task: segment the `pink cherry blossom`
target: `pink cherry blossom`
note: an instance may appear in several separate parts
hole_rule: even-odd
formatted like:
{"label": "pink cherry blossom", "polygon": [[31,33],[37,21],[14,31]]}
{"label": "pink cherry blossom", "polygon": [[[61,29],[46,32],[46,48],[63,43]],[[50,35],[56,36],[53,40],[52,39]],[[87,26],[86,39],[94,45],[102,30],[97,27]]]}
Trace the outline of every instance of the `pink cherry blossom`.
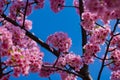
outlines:
{"label": "pink cherry blossom", "polygon": [[47,44],[48,44],[53,47],[60,51],[61,52],[67,52],[71,46],[72,42],[71,40],[66,33],[61,32],[57,32],[51,35],[47,38]]}
{"label": "pink cherry blossom", "polygon": [[53,72],[54,74],[55,69],[51,67],[53,65],[49,63],[43,63],[43,67],[41,68],[39,76],[40,75],[42,77],[49,77]]}
{"label": "pink cherry blossom", "polygon": [[58,58],[57,63],[55,61],[56,65],[54,65],[60,68],[64,68],[67,64],[68,65],[75,69],[75,71],[79,71],[83,64],[82,60],[80,56],[73,53],[68,53],[70,54],[63,54]]}
{"label": "pink cherry blossom", "polygon": [[12,37],[13,37],[12,33],[11,32],[6,29],[8,28],[0,27],[0,44],[1,48],[0,51],[2,52],[2,56],[6,56],[10,54],[6,52],[8,51],[6,50],[9,50],[13,45]]}
{"label": "pink cherry blossom", "polygon": [[95,22],[96,18],[95,19],[96,15],[94,15],[88,12],[84,12],[82,15],[83,22],[82,20],[81,24],[85,30],[89,31],[93,30],[94,26],[95,26]]}
{"label": "pink cherry blossom", "polygon": [[73,5],[75,6],[76,10],[77,13],[80,14],[79,7],[79,1],[77,0],[73,0]]}
{"label": "pink cherry blossom", "polygon": [[21,49],[18,47],[13,47],[11,51],[10,52],[11,55],[6,62],[5,62],[7,66],[16,66],[12,69],[14,69],[14,76],[19,77],[21,73],[24,75],[29,75],[27,74],[31,71],[32,72],[38,72],[41,68],[42,62],[43,52],[42,54],[39,50],[37,51],[34,47],[32,51],[32,49],[26,50],[28,49]]}
{"label": "pink cherry blossom", "polygon": [[111,74],[110,80],[120,80],[120,70],[116,71],[113,71]]}
{"label": "pink cherry blossom", "polygon": [[3,11],[3,9],[6,4],[7,1],[5,0],[0,0],[0,15]]}
{"label": "pink cherry blossom", "polygon": [[110,65],[109,64],[110,69],[115,70],[119,70],[120,68],[120,50],[116,50],[118,49],[114,50],[115,51],[111,52],[111,57],[114,62]]}
{"label": "pink cherry blossom", "polygon": [[84,0],[84,7],[86,11],[91,11],[89,12],[95,13],[102,10],[99,9],[103,9],[104,5],[102,2],[103,1],[95,0],[94,1],[88,0]]}
{"label": "pink cherry blossom", "polygon": [[66,65],[67,64],[65,56],[67,55],[65,54],[63,54],[59,56],[58,60],[55,61],[56,65],[54,65],[60,68],[64,68]]}
{"label": "pink cherry blossom", "polygon": [[[13,2],[13,3],[10,7],[10,17],[14,19],[21,13],[24,14],[25,13],[25,9],[26,3],[25,1],[17,1]],[[26,15],[30,15],[32,11],[32,7],[31,4],[30,6],[28,2],[27,12],[26,10]]]}
{"label": "pink cherry blossom", "polygon": [[107,37],[110,32],[110,27],[105,26],[107,27],[103,28],[100,27],[94,29],[96,30],[93,31],[91,36],[89,40],[91,44],[92,43],[99,44],[104,44],[105,41]]}
{"label": "pink cherry blossom", "polygon": [[84,64],[89,64],[94,62],[94,58],[95,57],[91,56],[91,53],[84,53],[84,54],[82,58]]}
{"label": "pink cherry blossom", "polygon": [[[32,28],[32,21],[30,20],[25,20],[25,24],[24,25],[26,30],[31,30]],[[23,20],[20,20],[20,23],[22,27],[23,25]]]}
{"label": "pink cherry blossom", "polygon": [[35,0],[36,3],[35,8],[36,9],[43,8],[44,4],[45,1],[43,0]]}
{"label": "pink cherry blossom", "polygon": [[80,69],[81,66],[82,68],[83,63],[81,57],[78,55],[73,54],[75,53],[70,53],[65,56],[66,61],[66,65],[67,63],[69,65],[77,71],[81,70]]}
{"label": "pink cherry blossom", "polygon": [[64,72],[62,72],[60,73],[62,80],[77,80],[77,77],[75,75]]}
{"label": "pink cherry blossom", "polygon": [[114,46],[114,48],[120,49],[120,35],[117,35],[116,37],[115,35],[111,41],[110,45],[113,46]]}
{"label": "pink cherry blossom", "polygon": [[65,1],[63,0],[50,0],[51,9],[56,13],[63,9],[64,7]]}
{"label": "pink cherry blossom", "polygon": [[97,44],[88,43],[88,45],[87,43],[84,47],[85,51],[85,53],[90,53],[92,54],[90,55],[95,54],[100,51],[100,46]]}
{"label": "pink cherry blossom", "polygon": [[112,10],[118,8],[120,9],[120,4],[119,6],[120,2],[119,0],[113,0],[115,1],[111,0],[102,0],[106,3],[106,7]]}

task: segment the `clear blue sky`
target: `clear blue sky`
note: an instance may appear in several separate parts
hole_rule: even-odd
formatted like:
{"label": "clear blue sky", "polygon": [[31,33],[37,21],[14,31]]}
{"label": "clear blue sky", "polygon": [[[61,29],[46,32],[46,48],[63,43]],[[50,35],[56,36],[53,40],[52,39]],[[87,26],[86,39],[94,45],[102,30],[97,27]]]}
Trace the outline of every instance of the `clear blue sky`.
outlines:
{"label": "clear blue sky", "polygon": [[[52,11],[51,12],[50,6],[48,1],[50,0],[46,0],[46,2],[44,8],[42,9],[37,10],[33,11],[33,12],[29,17],[29,19],[33,21],[33,29],[30,31],[32,32],[38,37],[45,41],[48,35],[52,34],[57,31],[62,31],[68,33],[69,37],[73,38],[72,39],[72,46],[70,50],[71,51],[75,52],[77,54],[81,54],[82,47],[81,46],[81,40],[80,19],[78,14],[77,14],[75,9],[73,8],[66,8],[58,13],[57,14]],[[41,78],[37,75],[39,74],[35,74],[31,73],[33,74],[29,74],[29,76],[23,77],[25,76],[20,76],[20,78],[16,78],[12,77],[11,78],[10,80],[50,80],[46,78]],[[90,72],[94,80],[96,80],[96,79],[98,72],[98,71],[100,67],[100,61],[95,61],[95,64],[91,64],[90,67]],[[41,51],[44,52],[45,56],[44,57],[44,61],[51,62],[53,62],[55,60],[55,56],[51,54],[51,53],[47,51],[43,48],[41,48]],[[110,71],[109,71],[106,69],[104,69],[101,80],[109,80]],[[59,75],[57,74],[55,74],[51,76],[51,79],[54,80],[61,80]],[[73,0],[66,0],[66,5],[72,5],[73,1],[72,3]],[[80,80],[82,79],[77,79]]]}

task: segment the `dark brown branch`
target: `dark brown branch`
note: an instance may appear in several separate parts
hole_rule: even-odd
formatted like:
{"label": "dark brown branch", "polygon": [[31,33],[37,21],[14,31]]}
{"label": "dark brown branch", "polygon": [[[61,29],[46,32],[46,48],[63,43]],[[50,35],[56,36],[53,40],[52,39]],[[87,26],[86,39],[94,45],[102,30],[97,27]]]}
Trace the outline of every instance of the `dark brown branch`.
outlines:
{"label": "dark brown branch", "polygon": [[[79,74],[83,75],[84,77],[81,79],[86,80],[92,80],[92,78],[89,73],[88,69],[88,65],[84,64],[84,65],[80,70]],[[87,42],[87,35],[85,30],[84,30],[82,26],[81,25],[82,38],[82,48]],[[82,14],[84,11],[84,9],[83,0],[79,0],[79,10],[80,14],[79,12],[80,16],[80,20],[82,21]],[[84,54],[84,50],[83,48],[83,52]]]}

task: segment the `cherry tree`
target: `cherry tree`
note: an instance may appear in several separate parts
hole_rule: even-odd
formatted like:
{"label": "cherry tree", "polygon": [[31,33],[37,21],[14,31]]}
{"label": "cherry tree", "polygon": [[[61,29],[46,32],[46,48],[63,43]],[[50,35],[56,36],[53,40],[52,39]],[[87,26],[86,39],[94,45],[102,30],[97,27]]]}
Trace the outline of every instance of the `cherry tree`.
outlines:
{"label": "cherry tree", "polygon": [[[59,73],[61,77],[62,80],[75,80],[79,77],[83,80],[94,80],[89,72],[89,65],[95,61],[96,59],[100,60],[101,64],[99,72],[99,74],[95,76],[97,76],[97,80],[98,80],[102,77],[102,73],[105,67],[107,67],[110,71],[111,69],[111,74],[110,79],[113,80],[120,80],[120,39],[119,26],[120,20],[119,22],[120,14],[120,1],[118,0],[73,0],[73,5],[67,5],[64,0],[49,0],[51,10],[57,14],[57,13],[61,11],[65,8],[67,7],[76,9],[76,13],[79,15],[80,19],[80,24],[82,39],[82,55],[78,55],[73,52],[70,51],[70,47],[72,46],[72,40],[68,35],[67,33],[63,32],[56,32],[47,37],[45,41],[37,37],[29,31],[32,29],[32,21],[27,18],[34,10],[43,8],[45,3],[46,3],[45,0],[0,0],[0,20],[1,24],[0,29],[0,80],[9,80],[9,76],[14,76],[19,78],[20,75],[26,76],[30,73],[40,73],[38,74],[40,77],[44,77],[48,78],[54,73]],[[53,63],[43,62],[43,58],[46,56],[45,53],[40,50],[40,46],[39,45],[52,53],[50,54],[53,55],[57,57],[55,61]],[[114,25],[110,25],[112,20],[114,20],[115,24]],[[97,55],[103,51],[102,56]],[[102,24],[97,23],[102,21]],[[101,48],[104,47],[104,49]]]}

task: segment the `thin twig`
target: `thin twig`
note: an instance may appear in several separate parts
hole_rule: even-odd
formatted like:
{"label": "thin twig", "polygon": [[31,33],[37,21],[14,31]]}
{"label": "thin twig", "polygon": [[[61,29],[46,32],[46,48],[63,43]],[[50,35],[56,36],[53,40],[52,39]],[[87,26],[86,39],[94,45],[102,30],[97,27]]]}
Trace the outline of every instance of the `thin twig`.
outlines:
{"label": "thin twig", "polygon": [[79,10],[79,7],[75,6],[68,6],[66,5],[64,6],[65,5],[59,7],[63,7],[68,8],[66,7],[71,8],[78,8]]}
{"label": "thin twig", "polygon": [[24,27],[26,14],[27,12],[28,4],[29,0],[27,0],[25,8],[23,20],[23,24],[22,27]]}
{"label": "thin twig", "polygon": [[48,77],[49,80],[52,80],[50,79],[52,78]]}
{"label": "thin twig", "polygon": [[104,65],[104,66],[108,66],[113,63],[115,62],[113,61],[109,63]]}
{"label": "thin twig", "polygon": [[14,71],[12,70],[11,70],[7,72],[2,75],[7,75],[12,72]]}

